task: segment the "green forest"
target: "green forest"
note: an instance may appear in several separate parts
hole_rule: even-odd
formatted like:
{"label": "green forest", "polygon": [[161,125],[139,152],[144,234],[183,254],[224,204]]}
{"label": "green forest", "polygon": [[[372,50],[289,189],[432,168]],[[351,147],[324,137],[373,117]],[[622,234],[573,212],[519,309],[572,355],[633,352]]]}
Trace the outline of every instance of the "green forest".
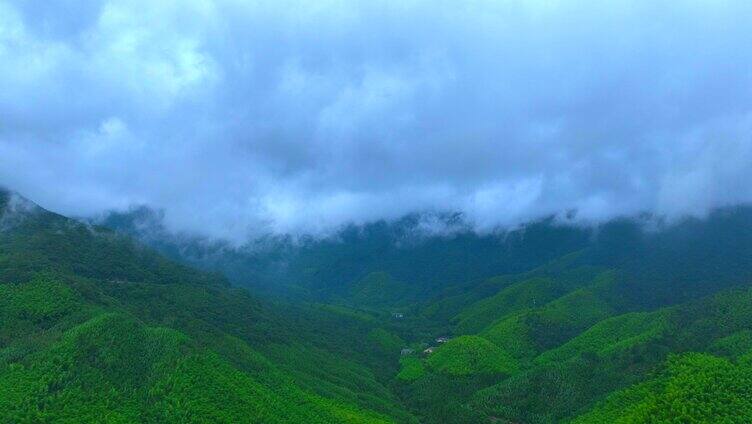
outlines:
{"label": "green forest", "polygon": [[478,235],[468,231],[420,238],[413,235],[416,217],[344,229],[338,240],[267,240],[264,248],[232,249],[195,240],[179,240],[159,231],[148,240],[136,228],[145,211],[111,216],[97,224],[67,218],[45,210],[12,192],[0,193],[0,422],[17,423],[511,423],[746,423],[752,421],[752,209],[742,207],[719,210],[702,220],[693,219],[647,231],[642,218],[614,220],[595,228],[568,227],[546,219],[505,234]]}

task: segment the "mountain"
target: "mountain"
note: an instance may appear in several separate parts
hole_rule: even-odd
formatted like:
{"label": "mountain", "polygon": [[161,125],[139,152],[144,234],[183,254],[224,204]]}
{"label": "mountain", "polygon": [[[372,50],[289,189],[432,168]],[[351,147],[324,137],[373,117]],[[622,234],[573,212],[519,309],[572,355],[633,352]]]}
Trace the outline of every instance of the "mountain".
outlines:
{"label": "mountain", "polygon": [[[357,287],[374,278],[371,273],[380,272],[385,279],[400,282],[403,290],[398,297],[413,302],[427,299],[438,294],[454,284],[482,280],[493,275],[523,272],[565,254],[585,247],[592,235],[590,229],[559,224],[552,218],[530,223],[516,230],[480,235],[463,223],[457,214],[446,214],[438,216],[410,215],[393,222],[380,221],[361,226],[349,225],[330,237],[303,237],[295,240],[281,236],[266,236],[240,246],[233,246],[228,243],[184,234],[171,233],[163,225],[163,213],[139,206],[126,212],[111,212],[98,219],[97,223],[138,239],[172,258],[206,269],[223,272],[234,284],[272,295],[327,302],[351,300],[359,296]],[[426,222],[439,229],[435,235]]]}
{"label": "mountain", "polygon": [[[243,247],[167,232],[158,213],[145,209],[106,218],[101,226],[73,220],[48,212],[16,194],[2,192],[0,199],[0,420],[10,422],[76,422],[104,419],[115,422],[190,422],[595,423],[750,422],[752,416],[752,208],[741,206],[717,210],[705,218],[666,223],[649,216],[618,219],[593,227],[568,226],[549,218],[509,232],[479,235],[460,225],[443,234],[421,232],[421,216],[345,229],[334,238],[301,240],[271,238]],[[445,216],[453,225],[458,217]]]}
{"label": "mountain", "polygon": [[261,302],[242,290],[231,288],[221,275],[203,273],[175,263],[138,244],[105,228],[87,225],[44,210],[14,193],[0,193],[0,317],[0,422],[323,422],[415,422],[414,418],[401,407],[377,374],[392,369],[376,344],[364,343],[373,325],[319,309],[276,305]]}
{"label": "mountain", "polygon": [[[625,302],[651,302],[656,306],[711,293],[720,285],[752,276],[752,207],[739,206],[716,210],[704,219],[689,218],[669,224],[650,216],[617,219],[595,226],[577,226],[551,218],[535,221],[512,230],[478,234],[461,222],[461,217],[455,214],[440,215],[438,227],[450,229],[446,232],[425,232],[425,217],[414,214],[393,222],[381,221],[361,226],[349,225],[333,236],[298,240],[282,237],[266,237],[238,247],[215,240],[170,233],[162,224],[163,214],[141,207],[125,213],[109,213],[98,223],[136,238],[176,260],[226,275],[234,285],[250,288],[255,292],[318,302],[334,303],[361,308],[390,309],[447,300],[454,293],[476,292],[476,296],[483,296],[499,288],[487,282],[494,277],[521,274],[568,256],[579,256],[570,268],[581,266],[622,270],[629,291],[623,293]],[[648,289],[649,296],[641,295]]]}

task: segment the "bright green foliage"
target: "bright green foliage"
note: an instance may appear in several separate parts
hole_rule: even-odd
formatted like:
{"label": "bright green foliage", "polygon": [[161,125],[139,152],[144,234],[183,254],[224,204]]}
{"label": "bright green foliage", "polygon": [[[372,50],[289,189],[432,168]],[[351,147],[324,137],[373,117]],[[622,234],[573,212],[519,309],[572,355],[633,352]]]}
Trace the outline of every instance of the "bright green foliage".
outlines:
{"label": "bright green foliage", "polygon": [[574,423],[708,423],[746,423],[752,419],[752,366],[745,364],[735,364],[725,359],[705,354],[693,353],[671,358],[668,362],[666,370],[657,378],[613,394],[592,411],[574,420]]}
{"label": "bright green foliage", "polygon": [[552,347],[558,346],[600,320],[609,316],[613,313],[613,309],[592,291],[587,289],[579,289],[537,309],[529,309],[510,315],[489,327],[482,335],[520,360],[530,360],[539,353]]}
{"label": "bright green foliage", "polygon": [[12,319],[18,319],[41,325],[45,322],[51,322],[71,312],[76,305],[77,301],[75,294],[69,287],[42,274],[37,276],[30,284],[8,284],[0,285],[0,310],[3,316]]}
{"label": "bright green foliage", "polygon": [[565,293],[565,288],[561,283],[548,278],[534,278],[511,285],[495,295],[480,301],[463,310],[456,318],[457,322],[456,331],[462,334],[467,334],[479,332],[498,319],[521,310],[543,305]]}
{"label": "bright green foliage", "polygon": [[[221,276],[199,272],[170,261],[127,239],[99,227],[82,225],[37,208],[9,218],[1,213],[9,198],[0,195],[0,422],[284,422],[513,423],[608,422],[749,422],[749,368],[752,363],[752,291],[744,285],[752,281],[752,211],[715,214],[707,222],[691,221],[654,233],[642,232],[634,222],[610,222],[593,232],[540,222],[501,237],[460,233],[440,238],[411,238],[411,221],[345,229],[336,241],[313,241],[250,253],[219,247],[210,255],[235,282],[253,281],[259,275],[267,288],[281,286],[313,303],[259,300],[243,290],[229,287]],[[436,345],[437,336],[453,337],[430,355],[399,356],[400,348]],[[172,244],[172,254],[190,262],[190,258]],[[403,320],[391,317],[394,311],[406,312]],[[199,256],[208,250],[194,244]]]}
{"label": "bright green foliage", "polygon": [[625,350],[658,338],[670,327],[667,318],[668,311],[659,311],[651,313],[630,313],[603,320],[558,348],[545,352],[536,358],[536,362],[546,362],[563,361],[582,353],[591,352],[603,356],[613,355],[617,350]]}
{"label": "bright green foliage", "polygon": [[416,422],[382,381],[391,380],[397,371],[396,355],[383,347],[399,344],[399,339],[358,316],[304,306],[279,305],[257,301],[243,290],[229,288],[220,277],[195,271],[165,259],[112,233],[36,209],[32,214],[14,216],[14,221],[0,232],[0,422],[172,422],[357,423]]}
{"label": "bright green foliage", "polygon": [[518,360],[530,360],[536,356],[537,351],[530,336],[530,330],[526,323],[526,319],[530,311],[526,310],[508,317],[493,325],[481,335],[498,346]]}
{"label": "bright green foliage", "polygon": [[[715,346],[709,347],[708,344],[717,339],[721,339],[742,331],[752,329],[752,289],[735,290],[724,291],[704,299],[684,305],[678,308],[674,319],[676,326],[675,343],[687,350],[706,350],[715,351]],[[737,350],[736,354],[743,352],[745,339],[742,334],[735,338],[728,339],[726,349]],[[740,346],[728,345],[728,342],[743,344]],[[723,341],[718,342],[723,345]],[[722,349],[719,353],[724,353]]]}
{"label": "bright green foliage", "polygon": [[580,264],[581,250],[567,254],[529,272],[519,275],[498,275],[479,282],[457,286],[450,285],[451,289],[439,300],[429,303],[423,310],[423,314],[434,320],[456,322],[455,331],[459,333],[477,333],[505,315],[527,308],[540,306],[584,284],[592,281],[603,272],[603,268]]}
{"label": "bright green foliage", "polygon": [[597,322],[614,314],[614,309],[601,297],[597,288],[582,288],[566,295],[528,314],[524,320],[530,331],[530,336],[537,349],[541,351],[560,345],[591,326]]}
{"label": "bright green foliage", "polygon": [[35,277],[33,284],[0,284],[0,316],[2,320],[0,327],[0,362],[4,359],[11,360],[14,356],[21,355],[39,345],[56,336],[61,330],[78,321],[80,317],[87,316],[87,308],[83,306],[74,291],[68,286],[50,276],[40,274]]}
{"label": "bright green foliage", "polygon": [[419,379],[425,375],[425,368],[422,360],[415,356],[407,356],[400,359],[401,368],[396,378],[399,380],[406,382],[411,382]]}
{"label": "bright green foliage", "polygon": [[734,333],[728,336],[719,339],[712,343],[710,350],[714,353],[733,358],[737,358],[747,353],[752,351],[752,330],[746,329]]}
{"label": "bright green foliage", "polygon": [[150,395],[161,399],[155,406],[151,415],[168,422],[260,422],[279,423],[298,422],[321,423],[339,422],[356,423],[383,423],[389,421],[383,417],[357,410],[349,406],[301,391],[290,384],[280,384],[276,387],[255,381],[248,375],[236,369],[216,355],[212,353],[183,357],[168,377],[161,381],[150,391]]}
{"label": "bright green foliage", "polygon": [[284,375],[270,369],[263,371],[281,380],[277,387],[262,383],[232,366],[216,354],[199,349],[185,334],[164,328],[147,328],[123,314],[102,314],[66,332],[59,342],[34,355],[30,366],[12,365],[0,373],[0,387],[13,391],[0,392],[0,416],[5,422],[20,419],[63,422],[94,422],[105,416],[109,421],[136,422],[150,421],[169,422],[292,422],[354,422],[386,422],[373,414],[360,413],[352,408],[304,392],[289,383],[284,384]]}
{"label": "bright green foliage", "polygon": [[451,340],[439,348],[428,358],[427,362],[431,369],[441,373],[456,376],[462,376],[478,374],[510,374],[516,370],[518,366],[517,361],[510,355],[489,341],[479,336],[462,336]]}
{"label": "bright green foliage", "polygon": [[[739,355],[749,349],[749,330],[752,324],[752,310],[749,306],[752,295],[751,289],[721,293],[698,301],[648,313],[631,313],[604,320],[558,348],[543,354],[530,367],[495,385],[478,391],[470,405],[488,415],[520,422],[560,422],[577,415],[608,394],[645,381],[671,351],[708,350],[732,357],[738,357],[738,363],[745,367],[750,354]],[[691,422],[723,422],[720,415],[718,421],[713,418]],[[598,417],[591,422],[609,422],[610,418]],[[690,408],[694,401],[689,397],[682,402]],[[648,385],[642,389],[658,393],[654,386]],[[642,392],[629,392],[623,395],[631,398]],[[747,416],[730,422],[748,422]],[[615,409],[614,417],[627,412]],[[641,402],[640,398],[630,402],[634,404]]]}

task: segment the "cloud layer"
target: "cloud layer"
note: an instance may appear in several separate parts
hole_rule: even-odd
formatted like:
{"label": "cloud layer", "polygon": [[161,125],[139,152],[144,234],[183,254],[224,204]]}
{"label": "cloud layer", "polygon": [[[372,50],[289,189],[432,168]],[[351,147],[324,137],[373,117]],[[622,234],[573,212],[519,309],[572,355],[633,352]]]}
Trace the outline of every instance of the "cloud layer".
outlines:
{"label": "cloud layer", "polygon": [[207,1],[0,1],[0,182],[55,210],[82,216],[141,203],[164,209],[173,228],[235,239],[268,232],[321,233],[347,222],[359,223],[419,211],[461,211],[479,230],[508,225],[549,214],[577,210],[577,218],[590,221],[647,210],[667,215],[702,214],[710,207],[752,201],[752,3],[746,0],[685,0],[665,3],[650,0],[426,1]]}

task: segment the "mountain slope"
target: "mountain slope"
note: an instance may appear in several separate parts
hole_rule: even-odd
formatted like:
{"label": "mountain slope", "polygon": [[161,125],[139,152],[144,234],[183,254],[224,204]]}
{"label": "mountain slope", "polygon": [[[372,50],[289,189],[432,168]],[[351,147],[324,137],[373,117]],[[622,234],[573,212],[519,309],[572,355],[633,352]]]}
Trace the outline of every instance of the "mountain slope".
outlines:
{"label": "mountain slope", "polygon": [[374,326],[315,308],[281,307],[260,302],[241,290],[230,288],[221,277],[191,270],[166,259],[110,231],[85,225],[48,212],[11,193],[0,194],[2,230],[0,234],[0,352],[0,421],[28,421],[78,422],[103,418],[113,422],[155,421],[164,422],[413,422],[376,373],[390,368],[376,347],[360,341]]}
{"label": "mountain slope", "polygon": [[[250,287],[255,291],[315,301],[357,304],[358,286],[373,273],[386,275],[400,286],[390,285],[380,292],[371,293],[378,297],[389,297],[395,288],[412,301],[427,300],[452,286],[501,274],[520,273],[544,264],[565,254],[586,246],[591,233],[588,229],[558,225],[551,219],[542,220],[502,234],[478,234],[468,227],[457,214],[429,215],[409,215],[392,222],[381,221],[359,226],[346,226],[331,237],[303,237],[297,240],[286,237],[269,236],[238,247],[189,235],[172,233],[165,228],[163,214],[141,206],[126,212],[111,212],[97,221],[104,226],[135,237],[172,258],[204,268],[223,272],[236,285]],[[433,234],[430,228],[435,226],[447,230]]]}
{"label": "mountain slope", "polygon": [[[294,302],[259,300],[243,289],[231,287],[221,275],[196,271],[173,262],[115,232],[53,215],[14,195],[0,196],[0,316],[0,412],[2,419],[20,421],[72,421],[107,413],[110,421],[211,422],[335,422],[464,423],[669,422],[678,416],[686,422],[750,422],[749,364],[752,343],[752,208],[739,207],[716,211],[707,218],[648,228],[644,219],[617,220],[592,228],[563,228],[552,222],[533,223],[517,232],[483,236],[466,233],[414,238],[410,221],[346,229],[338,240],[310,240],[297,246],[283,241],[256,253],[220,249],[213,252],[216,268],[244,279],[259,276],[271,283],[282,261],[289,269],[279,283],[296,293]],[[208,251],[196,244],[188,257],[180,248],[171,253],[189,264]],[[179,245],[162,242],[166,251]]]}

